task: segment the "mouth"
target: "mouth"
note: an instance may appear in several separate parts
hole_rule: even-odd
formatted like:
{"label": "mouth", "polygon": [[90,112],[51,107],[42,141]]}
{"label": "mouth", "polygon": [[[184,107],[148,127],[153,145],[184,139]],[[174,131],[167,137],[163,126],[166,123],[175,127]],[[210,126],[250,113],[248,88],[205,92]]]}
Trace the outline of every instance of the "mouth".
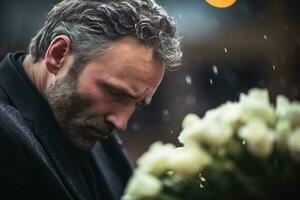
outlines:
{"label": "mouth", "polygon": [[92,127],[82,127],[83,130],[84,128],[84,135],[88,138],[92,140],[100,140],[105,139],[111,135],[112,131],[108,132],[104,132],[96,128]]}

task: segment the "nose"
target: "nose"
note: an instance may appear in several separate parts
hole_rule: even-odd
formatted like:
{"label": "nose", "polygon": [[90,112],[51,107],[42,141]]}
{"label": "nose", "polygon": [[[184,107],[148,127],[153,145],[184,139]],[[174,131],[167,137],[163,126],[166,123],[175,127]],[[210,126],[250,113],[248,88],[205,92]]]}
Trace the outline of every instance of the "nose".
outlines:
{"label": "nose", "polygon": [[133,113],[135,109],[131,106],[127,106],[120,109],[116,109],[115,112],[112,112],[106,116],[106,121],[112,123],[118,131],[122,132],[126,130],[127,125],[128,121]]}

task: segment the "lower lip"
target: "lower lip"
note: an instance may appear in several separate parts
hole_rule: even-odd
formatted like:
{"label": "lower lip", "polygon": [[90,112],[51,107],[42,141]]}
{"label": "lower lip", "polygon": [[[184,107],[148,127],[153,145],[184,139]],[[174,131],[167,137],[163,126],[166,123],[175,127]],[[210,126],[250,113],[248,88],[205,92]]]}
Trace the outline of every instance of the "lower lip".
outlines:
{"label": "lower lip", "polygon": [[92,139],[96,140],[105,139],[106,137],[107,136],[103,136],[97,129],[91,128],[85,128],[90,132],[86,134],[86,136]]}

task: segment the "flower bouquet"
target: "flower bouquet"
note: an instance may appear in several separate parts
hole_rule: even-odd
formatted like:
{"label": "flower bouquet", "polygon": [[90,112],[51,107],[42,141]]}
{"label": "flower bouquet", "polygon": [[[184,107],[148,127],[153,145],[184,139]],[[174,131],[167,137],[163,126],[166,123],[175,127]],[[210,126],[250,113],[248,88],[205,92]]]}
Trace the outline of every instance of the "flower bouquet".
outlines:
{"label": "flower bouquet", "polygon": [[271,105],[267,90],[253,88],[246,94],[241,94],[238,102],[228,102],[214,109],[207,111],[202,119],[194,114],[187,114],[182,123],[183,129],[178,138],[183,145],[182,147],[176,147],[172,144],[163,144],[159,142],[154,143],[147,152],[138,159],[136,169],[126,189],[122,200],[178,200],[221,199],[300,199],[300,102],[290,102],[285,96],[279,95],[276,99],[276,105]]}

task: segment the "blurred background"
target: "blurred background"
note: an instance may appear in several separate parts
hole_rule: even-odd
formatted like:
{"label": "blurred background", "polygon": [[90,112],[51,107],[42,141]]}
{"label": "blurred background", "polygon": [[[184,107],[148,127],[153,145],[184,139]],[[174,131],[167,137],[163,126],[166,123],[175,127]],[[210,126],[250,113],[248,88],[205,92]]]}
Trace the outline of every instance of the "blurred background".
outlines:
{"label": "blurred background", "polygon": [[[172,142],[179,145],[177,138],[181,130],[181,123],[184,116],[192,111],[202,117],[206,110],[213,108],[229,100],[238,100],[239,94],[253,87],[268,88],[272,102],[277,94],[283,94],[294,100],[299,100],[300,70],[300,8],[298,0],[238,0],[230,7],[222,9],[211,6],[204,0],[157,0],[175,20],[180,33],[183,37],[183,46],[184,58],[182,67],[179,71],[167,73],[150,106],[137,111],[129,122],[127,131],[121,134],[124,144],[128,152],[131,161],[134,165],[136,160],[154,141]],[[0,60],[8,53],[26,49],[31,37],[40,29],[47,13],[58,0],[45,0],[41,1],[35,0],[12,0],[8,1],[0,0]]]}

